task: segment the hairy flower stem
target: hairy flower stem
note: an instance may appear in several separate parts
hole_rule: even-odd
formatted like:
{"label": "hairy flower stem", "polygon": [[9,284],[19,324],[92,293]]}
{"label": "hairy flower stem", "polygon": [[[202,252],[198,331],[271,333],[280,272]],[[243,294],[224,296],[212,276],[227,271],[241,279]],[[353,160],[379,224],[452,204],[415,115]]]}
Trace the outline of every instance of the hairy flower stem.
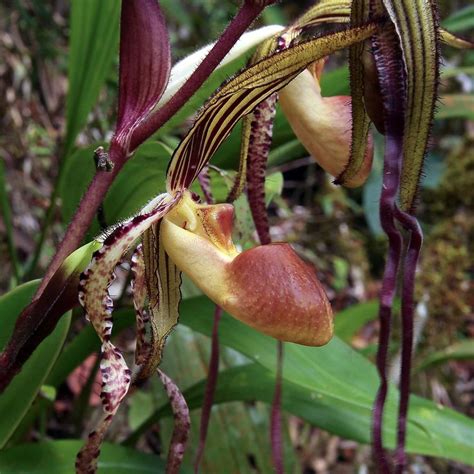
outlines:
{"label": "hairy flower stem", "polygon": [[406,437],[406,428],[410,389],[410,378],[414,331],[413,328],[414,306],[414,289],[416,269],[420,253],[423,240],[422,232],[418,222],[415,217],[397,209],[397,219],[405,229],[411,232],[407,238],[407,250],[404,261],[402,293],[402,306],[401,310],[402,326],[401,372],[400,379],[400,397],[398,417],[397,438],[397,446],[395,454],[395,474],[402,474],[406,465],[405,443]]}
{"label": "hairy flower stem", "polygon": [[[247,195],[252,216],[261,246],[271,244],[270,228],[265,198],[265,180],[268,158],[272,140],[273,125],[276,111],[277,94],[273,94],[255,108],[250,125],[246,163],[247,168],[245,175],[247,183]],[[283,460],[281,415],[283,353],[283,345],[282,341],[277,341],[276,373],[274,395],[272,403],[270,425],[270,437],[274,469],[277,474],[283,474],[284,470]]]}
{"label": "hairy flower stem", "polygon": [[380,217],[382,227],[389,239],[389,249],[385,268],[380,296],[380,303],[379,318],[380,324],[379,345],[376,359],[376,363],[380,378],[380,386],[374,403],[373,424],[373,445],[375,462],[380,472],[389,473],[390,467],[383,446],[382,428],[383,424],[383,413],[388,390],[387,359],[390,336],[392,308],[396,290],[397,277],[402,248],[402,236],[395,223],[396,199],[400,178],[402,150],[402,141],[400,137],[390,135],[386,138],[382,191],[380,205]]}
{"label": "hairy flower stem", "polygon": [[222,314],[222,309],[216,305],[214,317],[209,368],[206,387],[202,408],[200,426],[199,443],[194,464],[194,472],[197,474],[202,460],[207,436],[211,410],[214,398],[215,390],[217,384],[219,364],[219,343],[218,332],[219,324]]}
{"label": "hairy flower stem", "polygon": [[[165,123],[181,108],[205,81],[234,45],[239,38],[258,16],[264,8],[264,5],[256,5],[244,3],[239,11],[211,50],[187,81],[167,103],[153,115],[141,126],[137,128],[131,138],[129,150],[134,150],[161,127]],[[50,263],[41,283],[35,295],[35,299],[40,295],[53,275],[68,255],[79,246],[85,234],[108,190],[126,161],[127,155],[112,143],[109,153],[110,160],[114,166],[110,172],[98,172],[93,179],[81,200],[78,208],[55,255]]]}

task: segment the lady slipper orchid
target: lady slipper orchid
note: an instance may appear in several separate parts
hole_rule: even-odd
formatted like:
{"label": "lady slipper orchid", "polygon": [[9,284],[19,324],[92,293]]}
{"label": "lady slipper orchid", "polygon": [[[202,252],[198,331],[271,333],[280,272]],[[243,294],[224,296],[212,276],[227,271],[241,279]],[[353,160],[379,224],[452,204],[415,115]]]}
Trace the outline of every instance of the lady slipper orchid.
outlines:
{"label": "lady slipper orchid", "polygon": [[[369,132],[371,120],[385,136],[383,183],[380,202],[381,223],[390,243],[380,298],[380,342],[376,361],[381,383],[374,405],[373,440],[376,464],[381,472],[391,472],[391,462],[384,453],[382,435],[384,405],[388,392],[387,361],[392,308],[398,280],[402,281],[402,360],[395,472],[401,474],[406,463],[405,444],[413,328],[414,280],[423,234],[413,214],[438,95],[440,39],[459,48],[474,46],[441,29],[434,0],[322,0],[288,28],[260,48],[247,68],[226,83],[211,97],[174,153],[167,172],[167,192],[156,197],[137,214],[106,232],[103,236],[63,261],[79,244],[113,180],[135,149],[165,123],[200,87],[259,13],[275,0],[248,0],[206,57],[170,98],[164,94],[170,71],[170,50],[164,19],[156,0],[126,0],[122,1],[118,118],[110,149],[88,189],[32,303],[22,312],[8,345],[0,357],[0,390],[4,389],[32,351],[49,332],[62,314],[75,305],[77,276],[94,249],[92,260],[80,277],[79,300],[102,343],[101,375],[104,415],[76,459],[78,473],[94,473],[102,439],[133,378],[119,350],[111,343],[113,301],[107,292],[118,263],[135,246],[131,260],[133,299],[137,319],[136,378],[149,376],[157,370],[167,337],[178,321],[181,272],[185,272],[203,292],[237,319],[279,340],[317,346],[324,344],[332,337],[332,312],[326,296],[314,272],[286,243],[271,244],[263,203],[263,185],[277,97],[294,131],[311,154],[341,185],[358,186],[366,179],[373,156]],[[245,183],[262,246],[240,252],[231,239],[233,212],[231,204],[203,205],[188,190],[239,120],[244,120],[240,171],[229,202],[241,191]],[[351,98],[321,96],[319,81],[325,56],[349,46]],[[187,407],[172,381],[158,370],[172,403],[173,411],[184,429],[190,425]],[[301,35],[321,23],[348,23],[347,28],[317,37]],[[187,435],[177,437],[167,472],[178,472]]]}
{"label": "lady slipper orchid", "polygon": [[95,252],[91,262],[80,278],[80,302],[101,340],[103,357],[100,367],[103,381],[102,394],[105,413],[96,430],[92,432],[87,443],[78,455],[77,468],[79,472],[94,471],[101,441],[131,382],[131,373],[119,351],[111,342],[113,301],[107,293],[116,266],[138,239],[143,238],[132,257],[134,303],[139,331],[137,337],[136,363],[140,366],[138,377],[147,377],[155,371],[160,362],[166,338],[178,321],[180,270],[184,271],[212,299],[240,320],[263,332],[279,339],[309,345],[323,345],[332,337],[332,312],[326,296],[313,270],[302,261],[287,244],[269,245],[238,253],[231,239],[232,207],[228,205],[205,206],[195,203],[188,189],[209,161],[215,151],[239,120],[277,91],[286,85],[312,63],[339,49],[370,36],[376,29],[375,23],[367,26],[326,35],[288,48],[256,63],[223,85],[207,103],[174,153],[168,169],[167,192],[156,197],[134,217],[117,225],[100,240],[102,247]]}
{"label": "lady slipper orchid", "polygon": [[326,344],[332,336],[332,311],[325,293],[312,268],[301,260],[288,244],[273,244],[261,246],[239,253],[232,242],[231,236],[233,216],[233,208],[230,204],[207,205],[198,204],[187,193],[164,219],[161,228],[164,249],[178,268],[189,276],[195,284],[217,304],[236,318],[261,332],[281,340],[314,346]]}

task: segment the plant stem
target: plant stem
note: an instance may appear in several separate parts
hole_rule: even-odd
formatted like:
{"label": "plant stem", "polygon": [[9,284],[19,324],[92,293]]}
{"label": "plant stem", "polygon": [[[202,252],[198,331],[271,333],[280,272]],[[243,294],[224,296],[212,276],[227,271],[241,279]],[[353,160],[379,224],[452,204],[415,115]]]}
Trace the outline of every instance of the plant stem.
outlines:
{"label": "plant stem", "polygon": [[196,456],[194,463],[194,472],[197,474],[203,457],[211,410],[213,403],[216,385],[217,384],[219,365],[219,345],[218,332],[219,324],[222,314],[222,309],[216,305],[214,316],[214,321],[213,325],[211,349],[208,377],[205,393],[202,405],[199,440],[199,443]]}
{"label": "plant stem", "polygon": [[397,209],[396,219],[410,232],[408,240],[404,266],[402,292],[402,309],[401,313],[402,321],[402,338],[401,361],[400,392],[400,398],[398,415],[397,438],[397,446],[395,454],[395,474],[402,474],[406,465],[405,443],[407,418],[410,390],[410,378],[414,331],[413,331],[414,297],[415,275],[423,239],[422,231],[415,217]]}
{"label": "plant stem", "polygon": [[76,249],[80,244],[87,230],[113,181],[125,163],[127,158],[120,147],[113,142],[110,149],[110,157],[114,164],[112,171],[98,171],[95,175],[83,197],[82,198],[63,239],[45,274],[39,287],[35,295],[35,299],[42,293],[49,281],[68,255]]}
{"label": "plant stem", "polygon": [[[199,88],[218,65],[240,37],[262,11],[264,6],[244,3],[236,16],[230,23],[222,35],[208,54],[187,81],[167,103],[153,115],[140,127],[136,129],[131,139],[130,150],[134,150],[155,132],[175,114]],[[48,282],[68,255],[79,246],[85,234],[108,190],[126,161],[127,156],[113,141],[109,153],[110,160],[115,165],[110,172],[97,172],[82,198],[78,208],[55,255],[49,265],[34,298],[38,298],[44,290]]]}
{"label": "plant stem", "polygon": [[379,336],[379,347],[376,359],[376,364],[380,379],[380,386],[374,403],[373,424],[373,444],[374,456],[379,472],[390,473],[390,466],[383,447],[383,413],[388,390],[387,362],[390,334],[392,308],[396,290],[396,281],[402,249],[402,236],[396,226],[394,218],[395,201],[399,184],[402,147],[402,142],[399,137],[387,136],[384,163],[383,182],[380,205],[380,217],[382,227],[389,239],[389,248],[380,295],[380,302],[379,319],[380,323]]}

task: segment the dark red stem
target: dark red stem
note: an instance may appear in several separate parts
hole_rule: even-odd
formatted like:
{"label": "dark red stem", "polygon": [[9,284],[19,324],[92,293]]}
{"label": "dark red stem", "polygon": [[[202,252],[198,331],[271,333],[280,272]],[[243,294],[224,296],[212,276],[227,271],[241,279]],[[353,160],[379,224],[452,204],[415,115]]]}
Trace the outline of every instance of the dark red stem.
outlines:
{"label": "dark red stem", "polygon": [[219,347],[218,330],[219,324],[222,314],[222,309],[216,305],[214,317],[212,336],[211,350],[208,375],[205,394],[202,407],[200,427],[200,438],[194,465],[194,472],[198,473],[204,452],[207,435],[211,409],[213,404],[214,395],[218,377],[219,363]]}
{"label": "dark red stem", "polygon": [[281,412],[282,382],[283,362],[283,344],[281,341],[277,341],[277,355],[276,378],[274,394],[272,404],[270,426],[270,432],[272,452],[272,456],[275,472],[278,474],[284,474],[283,449],[282,435]]}
{"label": "dark red stem", "polygon": [[98,171],[95,175],[88,188],[82,198],[77,209],[55,254],[49,265],[40,285],[37,290],[34,299],[41,295],[51,278],[69,254],[70,254],[80,245],[85,234],[103,201],[107,192],[115,178],[126,162],[126,155],[117,144],[112,143],[109,154],[110,159],[114,164],[113,168],[109,171]]}
{"label": "dark red stem", "polygon": [[387,359],[389,346],[392,309],[396,289],[397,277],[402,248],[402,236],[396,226],[394,218],[395,204],[400,177],[400,168],[402,148],[400,137],[387,136],[385,154],[382,191],[380,205],[380,212],[381,224],[389,240],[389,249],[383,279],[380,300],[379,319],[380,323],[379,342],[376,360],[377,369],[380,377],[380,384],[374,404],[373,423],[373,441],[374,459],[379,471],[385,473],[391,472],[390,465],[383,447],[383,413],[388,390]]}
{"label": "dark red stem", "polygon": [[202,62],[194,71],[187,81],[171,99],[161,108],[148,119],[146,123],[134,132],[131,139],[131,149],[135,149],[154,133],[178,111],[192,96],[196,91],[206,80],[212,72],[220,63],[237,41],[263,10],[265,5],[259,5],[245,2],[235,17],[223,33],[219,39]]}
{"label": "dark red stem", "polygon": [[411,363],[413,347],[413,324],[415,304],[414,299],[415,274],[423,240],[422,231],[416,218],[397,209],[396,213],[396,217],[403,227],[410,232],[408,237],[407,250],[404,261],[404,267],[402,291],[402,305],[401,309],[402,331],[401,368],[400,387],[400,397],[398,417],[397,436],[397,446],[395,454],[395,474],[402,474],[406,466],[406,456],[405,449],[407,417],[409,403]]}

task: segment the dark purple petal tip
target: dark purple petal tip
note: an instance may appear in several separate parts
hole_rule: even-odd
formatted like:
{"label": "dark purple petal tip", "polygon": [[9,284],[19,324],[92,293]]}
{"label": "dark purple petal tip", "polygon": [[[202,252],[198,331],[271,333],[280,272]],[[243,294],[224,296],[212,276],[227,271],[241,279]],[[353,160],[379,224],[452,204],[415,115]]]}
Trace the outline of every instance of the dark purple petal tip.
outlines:
{"label": "dark purple petal tip", "polygon": [[122,0],[121,22],[120,55],[119,86],[119,100],[116,139],[124,148],[128,148],[128,142],[132,133],[144,120],[162,96],[168,82],[171,66],[171,59],[170,46],[166,24],[157,0]]}

